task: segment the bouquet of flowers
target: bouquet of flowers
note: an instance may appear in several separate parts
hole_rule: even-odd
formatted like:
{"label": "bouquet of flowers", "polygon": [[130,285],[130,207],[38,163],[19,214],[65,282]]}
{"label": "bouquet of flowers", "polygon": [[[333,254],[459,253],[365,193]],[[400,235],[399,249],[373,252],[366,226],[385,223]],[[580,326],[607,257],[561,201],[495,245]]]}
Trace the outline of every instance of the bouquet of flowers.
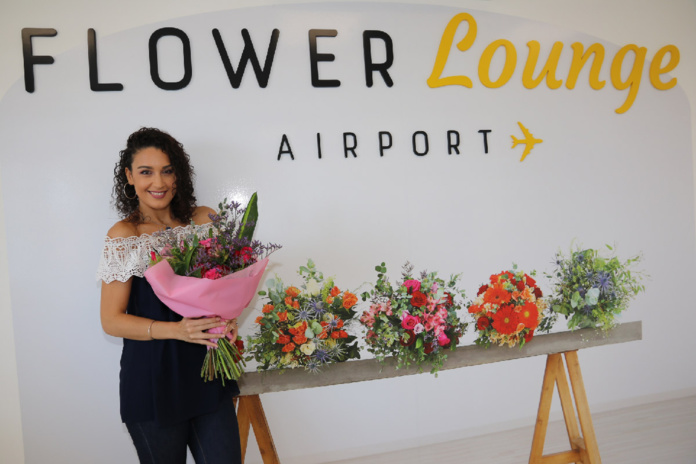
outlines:
{"label": "bouquet of flowers", "polygon": [[349,334],[346,330],[356,315],[354,308],[357,302],[356,294],[346,291],[341,291],[335,284],[333,278],[325,279],[322,273],[317,270],[314,263],[309,259],[307,266],[301,266],[298,272],[305,282],[299,287],[287,286],[278,278],[267,281],[268,291],[257,292],[266,299],[261,315],[256,320],[258,328],[255,334],[248,338],[250,359],[255,359],[259,363],[258,370],[294,368],[304,366],[306,370],[317,373],[322,366],[330,363],[360,358],[357,337]]}
{"label": "bouquet of flowers", "polygon": [[388,355],[396,359],[398,369],[415,363],[421,371],[421,364],[428,363],[431,367],[431,373],[436,374],[447,358],[446,350],[455,348],[467,325],[461,322],[456,311],[460,309],[466,294],[456,286],[460,275],[451,276],[447,282],[437,276],[436,272],[429,273],[423,272],[415,279],[412,274],[413,266],[407,263],[403,266],[402,280],[394,286],[388,281],[386,265],[383,263],[375,268],[378,273],[377,280],[372,290],[362,294],[363,301],[370,299],[371,307],[363,313],[359,321],[368,329],[365,340],[369,351],[382,363]]}
{"label": "bouquet of flowers", "polygon": [[[256,192],[245,209],[235,202],[219,204],[219,213],[213,216],[205,238],[194,234],[179,242],[166,231],[159,233],[161,248],[152,252],[151,262],[145,276],[158,298],[179,315],[190,318],[220,316],[224,321],[238,317],[247,306],[253,297],[268,261],[267,256],[281,246],[273,244],[265,245],[251,238],[253,234],[258,213]],[[217,339],[218,349],[208,349],[200,375],[206,380],[212,380],[220,375],[224,384],[225,379],[238,379],[243,371],[244,361],[239,350],[243,348],[243,342],[231,344],[227,337]],[[209,333],[222,333],[223,327],[210,329]]]}
{"label": "bouquet of flowers", "polygon": [[542,291],[531,276],[519,270],[513,264],[513,270],[503,272],[490,276],[489,283],[481,286],[478,291],[477,296],[467,310],[475,319],[478,337],[474,343],[488,347],[492,343],[496,343],[500,346],[507,344],[510,348],[517,344],[521,347],[532,339],[535,331],[542,320],[544,312],[548,306],[542,297]]}
{"label": "bouquet of flowers", "polygon": [[[627,308],[629,301],[646,288],[641,284],[642,276],[639,272],[631,272],[632,267],[642,259],[640,255],[629,258],[622,263],[616,256],[602,257],[598,250],[574,248],[567,256],[559,251],[556,255],[555,270],[548,277],[552,279],[553,294],[550,299],[551,315],[544,324],[549,330],[559,314],[563,314],[568,321],[568,326],[572,331],[576,328],[599,327],[607,331],[616,324],[616,317]],[[609,250],[613,251],[612,247],[606,245]]]}

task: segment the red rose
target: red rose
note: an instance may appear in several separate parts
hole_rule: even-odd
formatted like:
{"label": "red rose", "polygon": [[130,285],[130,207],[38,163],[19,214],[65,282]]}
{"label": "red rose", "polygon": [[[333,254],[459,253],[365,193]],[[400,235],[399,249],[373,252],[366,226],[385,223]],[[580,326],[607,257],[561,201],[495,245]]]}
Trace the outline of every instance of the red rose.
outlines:
{"label": "red rose", "polygon": [[419,291],[414,291],[412,295],[411,302],[412,305],[416,307],[421,307],[425,305],[427,301],[427,299],[426,295]]}
{"label": "red rose", "polygon": [[523,291],[525,287],[524,282],[522,281],[518,281],[516,285],[516,286],[519,291]]}
{"label": "red rose", "polygon": [[411,330],[406,330],[404,333],[408,335],[408,339],[409,340],[405,341],[403,336],[400,340],[400,344],[403,346],[408,346],[412,345],[415,341],[416,337],[414,332]]}
{"label": "red rose", "polygon": [[536,281],[531,277],[525,274],[526,282],[528,286],[533,287],[536,285]]}
{"label": "red rose", "polygon": [[423,345],[424,349],[424,353],[426,354],[430,354],[434,349],[432,343],[426,343]]}
{"label": "red rose", "polygon": [[490,326],[490,321],[488,317],[482,316],[478,318],[477,323],[477,329],[480,330],[484,330]]}
{"label": "red rose", "polygon": [[533,292],[536,298],[540,298],[544,295],[543,294],[540,288],[536,287],[535,287]]}
{"label": "red rose", "polygon": [[238,355],[234,355],[234,357],[235,361],[239,362],[242,358],[242,356],[244,352],[244,344],[243,340],[239,339],[238,339],[234,341],[234,345],[237,349],[238,351]]}
{"label": "red rose", "polygon": [[446,303],[444,303],[448,306],[453,306],[453,298],[451,294],[447,292],[445,292],[446,299]]}
{"label": "red rose", "polygon": [[489,288],[487,284],[486,286],[485,284],[481,286],[478,291],[477,296],[479,296],[484,293],[485,293],[488,288]]}

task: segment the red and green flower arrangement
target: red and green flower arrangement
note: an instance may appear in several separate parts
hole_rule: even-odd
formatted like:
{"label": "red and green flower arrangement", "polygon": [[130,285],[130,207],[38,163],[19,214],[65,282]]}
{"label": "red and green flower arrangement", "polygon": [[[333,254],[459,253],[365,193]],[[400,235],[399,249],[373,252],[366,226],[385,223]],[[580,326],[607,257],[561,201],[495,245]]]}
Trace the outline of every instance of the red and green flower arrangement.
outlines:
{"label": "red and green flower arrangement", "polygon": [[490,276],[489,283],[481,286],[477,292],[477,296],[469,307],[468,312],[474,317],[478,336],[474,343],[487,347],[494,343],[502,346],[506,344],[511,347],[517,345],[522,346],[533,338],[535,331],[544,317],[544,312],[548,306],[539,287],[534,279],[530,275],[518,270],[514,264],[512,270],[506,271]]}
{"label": "red and green flower arrangement", "polygon": [[287,286],[278,278],[267,281],[268,292],[259,290],[258,294],[265,297],[266,301],[262,309],[262,315],[255,320],[258,325],[256,333],[248,338],[249,344],[249,360],[254,359],[259,363],[258,370],[280,369],[302,367],[311,372],[317,372],[327,364],[360,358],[357,337],[347,332],[356,315],[355,306],[358,300],[356,295],[348,291],[342,291],[335,284],[333,278],[325,279],[322,273],[317,270],[313,262],[309,259],[307,266],[301,266],[298,272],[305,282],[299,287]]}
{"label": "red and green flower arrangement", "polygon": [[458,275],[453,276],[446,282],[435,273],[422,272],[416,279],[412,276],[413,266],[408,263],[404,264],[402,280],[394,286],[388,281],[386,265],[383,263],[375,268],[378,273],[378,277],[373,289],[362,294],[363,301],[370,299],[371,307],[362,313],[360,320],[367,330],[366,339],[367,349],[382,363],[389,355],[394,357],[398,368],[416,365],[421,370],[423,364],[429,364],[434,375],[441,368],[447,357],[446,350],[454,350],[467,325],[460,320],[456,312],[463,307],[464,291],[457,287]]}

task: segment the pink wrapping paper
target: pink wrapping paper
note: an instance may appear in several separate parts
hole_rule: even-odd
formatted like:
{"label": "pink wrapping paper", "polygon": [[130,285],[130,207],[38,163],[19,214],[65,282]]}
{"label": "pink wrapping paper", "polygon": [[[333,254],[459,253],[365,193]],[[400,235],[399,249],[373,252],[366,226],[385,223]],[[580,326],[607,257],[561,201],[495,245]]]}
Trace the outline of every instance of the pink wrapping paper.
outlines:
{"label": "pink wrapping paper", "polygon": [[189,318],[219,316],[226,320],[238,317],[251,301],[255,294],[268,262],[268,257],[246,268],[216,280],[182,276],[175,274],[168,262],[164,260],[146,270],[144,274],[158,298],[172,310],[181,316]]}

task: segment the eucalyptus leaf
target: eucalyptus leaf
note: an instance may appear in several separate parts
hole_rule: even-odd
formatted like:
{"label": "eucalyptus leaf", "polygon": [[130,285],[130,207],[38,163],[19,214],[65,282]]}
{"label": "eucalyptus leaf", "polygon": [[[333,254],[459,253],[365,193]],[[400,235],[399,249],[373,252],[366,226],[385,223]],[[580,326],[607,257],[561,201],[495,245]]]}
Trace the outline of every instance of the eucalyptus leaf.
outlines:
{"label": "eucalyptus leaf", "polygon": [[585,300],[586,304],[590,306],[594,306],[597,304],[600,292],[599,288],[592,288],[587,292],[585,296]]}

